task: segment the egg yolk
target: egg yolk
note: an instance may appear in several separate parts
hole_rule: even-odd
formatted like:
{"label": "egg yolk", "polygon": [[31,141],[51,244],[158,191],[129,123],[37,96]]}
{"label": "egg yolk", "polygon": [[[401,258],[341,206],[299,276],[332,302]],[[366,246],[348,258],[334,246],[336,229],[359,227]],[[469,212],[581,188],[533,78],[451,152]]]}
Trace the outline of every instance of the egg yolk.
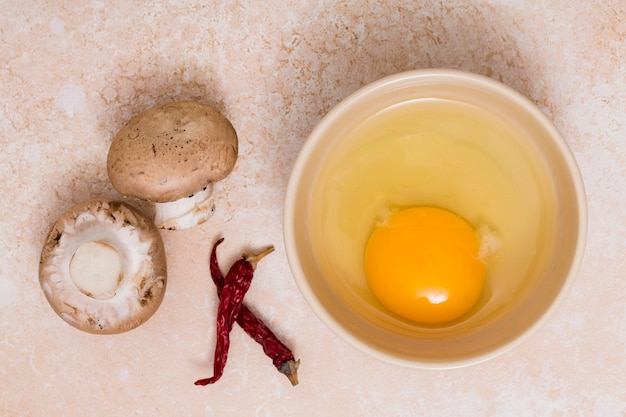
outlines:
{"label": "egg yolk", "polygon": [[374,294],[384,306],[401,317],[424,324],[440,324],[454,320],[466,314],[478,301],[484,288],[486,269],[485,265],[479,258],[480,239],[474,228],[460,216],[447,210],[433,207],[414,207],[393,213],[383,224],[376,227],[366,246],[364,261],[367,280]]}

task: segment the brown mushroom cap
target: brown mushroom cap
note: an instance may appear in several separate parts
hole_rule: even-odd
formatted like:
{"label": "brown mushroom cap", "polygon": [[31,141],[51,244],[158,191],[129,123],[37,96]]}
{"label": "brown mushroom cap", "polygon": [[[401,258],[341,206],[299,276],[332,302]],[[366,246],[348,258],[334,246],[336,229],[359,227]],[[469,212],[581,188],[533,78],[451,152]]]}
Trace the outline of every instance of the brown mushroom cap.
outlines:
{"label": "brown mushroom cap", "polygon": [[232,124],[220,113],[210,106],[194,102],[175,102],[151,108],[134,117],[113,139],[109,150],[107,164],[108,175],[113,186],[124,196],[153,202],[166,203],[191,195],[201,190],[210,183],[221,180],[231,172],[237,159],[238,149],[238,139]]}
{"label": "brown mushroom cap", "polygon": [[[66,322],[83,331],[99,334],[108,334],[124,332],[133,329],[146,321],[156,312],[165,294],[167,271],[164,245],[158,230],[151,221],[138,210],[125,203],[104,199],[87,201],[73,206],[60,216],[52,225],[42,249],[39,268],[39,280],[43,292],[54,311]],[[91,251],[94,247],[102,249],[108,254],[118,258],[119,264],[111,267],[102,263],[111,261],[111,256],[96,259],[102,251]],[[102,284],[103,270],[111,270],[117,275]],[[78,270],[72,268],[77,258],[82,258]],[[77,255],[82,248],[89,252],[86,256]]]}

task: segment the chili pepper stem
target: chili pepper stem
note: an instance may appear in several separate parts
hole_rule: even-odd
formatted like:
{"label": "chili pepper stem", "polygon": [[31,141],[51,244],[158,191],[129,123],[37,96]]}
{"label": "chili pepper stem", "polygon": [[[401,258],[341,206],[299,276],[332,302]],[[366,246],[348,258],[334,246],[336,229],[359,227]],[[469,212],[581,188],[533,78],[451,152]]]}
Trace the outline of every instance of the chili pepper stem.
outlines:
{"label": "chili pepper stem", "polygon": [[288,378],[292,385],[292,386],[296,386],[298,383],[298,379],[297,370],[301,361],[299,360],[288,360],[276,369],[283,374]]}
{"label": "chili pepper stem", "polygon": [[274,248],[275,247],[271,246],[259,253],[255,254],[248,255],[244,255],[243,258],[251,265],[253,269],[256,269],[256,267],[259,261],[264,257],[270,253],[274,251]]}

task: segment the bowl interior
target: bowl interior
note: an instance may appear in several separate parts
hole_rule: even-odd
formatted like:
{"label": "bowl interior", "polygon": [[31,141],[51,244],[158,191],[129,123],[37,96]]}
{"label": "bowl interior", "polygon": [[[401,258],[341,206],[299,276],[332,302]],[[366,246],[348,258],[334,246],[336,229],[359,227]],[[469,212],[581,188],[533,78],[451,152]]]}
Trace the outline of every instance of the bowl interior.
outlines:
{"label": "bowl interior", "polygon": [[[285,205],[285,241],[288,259],[297,283],[304,297],[321,320],[346,342],[378,358],[402,365],[431,368],[455,367],[478,362],[498,354],[520,341],[544,321],[566,291],[580,264],[586,231],[586,210],[583,186],[575,161],[565,142],[553,126],[533,104],[518,93],[499,83],[479,75],[447,70],[419,70],[388,77],[363,88],[336,106],[315,128],[297,158],[288,187]],[[389,108],[416,100],[434,100],[468,105],[492,115],[517,131],[534,157],[540,159],[549,179],[540,183],[552,202],[553,213],[545,227],[551,230],[549,242],[539,242],[546,247],[544,259],[517,286],[511,293],[486,313],[471,320],[462,320],[443,326],[423,326],[396,317],[381,306],[367,289],[359,288],[331,267],[320,252],[324,237],[312,218],[314,191],[318,186],[327,163],[343,147],[355,146],[347,138],[375,115]],[[337,254],[342,250],[339,244],[333,249]]]}

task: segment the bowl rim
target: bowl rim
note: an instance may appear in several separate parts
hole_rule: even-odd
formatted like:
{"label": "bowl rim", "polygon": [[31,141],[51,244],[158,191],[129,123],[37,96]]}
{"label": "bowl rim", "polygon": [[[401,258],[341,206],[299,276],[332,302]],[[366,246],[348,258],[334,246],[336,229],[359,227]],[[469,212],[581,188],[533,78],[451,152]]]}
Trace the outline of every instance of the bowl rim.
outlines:
{"label": "bowl rim", "polygon": [[[528,98],[516,90],[501,82],[483,75],[461,70],[439,68],[404,71],[378,79],[354,91],[327,112],[311,131],[296,157],[288,182],[283,207],[283,236],[287,260],[297,286],[306,302],[323,324],[344,342],[360,351],[385,362],[411,368],[428,369],[453,369],[481,363],[510,351],[524,342],[546,324],[566,298],[581,267],[587,239],[588,213],[586,194],[581,172],[573,153],[567,142],[548,117]],[[488,352],[460,360],[426,361],[404,359],[380,351],[361,341],[336,321],[317,298],[308,280],[297,253],[294,231],[296,221],[294,217],[298,186],[302,179],[304,170],[308,162],[308,156],[317,146],[326,130],[352,106],[363,98],[378,90],[419,78],[436,78],[441,81],[461,81],[484,87],[501,94],[503,98],[523,108],[546,131],[557,148],[567,167],[567,172],[572,182],[578,208],[578,230],[576,246],[563,284],[554,300],[539,319],[510,341]]]}

